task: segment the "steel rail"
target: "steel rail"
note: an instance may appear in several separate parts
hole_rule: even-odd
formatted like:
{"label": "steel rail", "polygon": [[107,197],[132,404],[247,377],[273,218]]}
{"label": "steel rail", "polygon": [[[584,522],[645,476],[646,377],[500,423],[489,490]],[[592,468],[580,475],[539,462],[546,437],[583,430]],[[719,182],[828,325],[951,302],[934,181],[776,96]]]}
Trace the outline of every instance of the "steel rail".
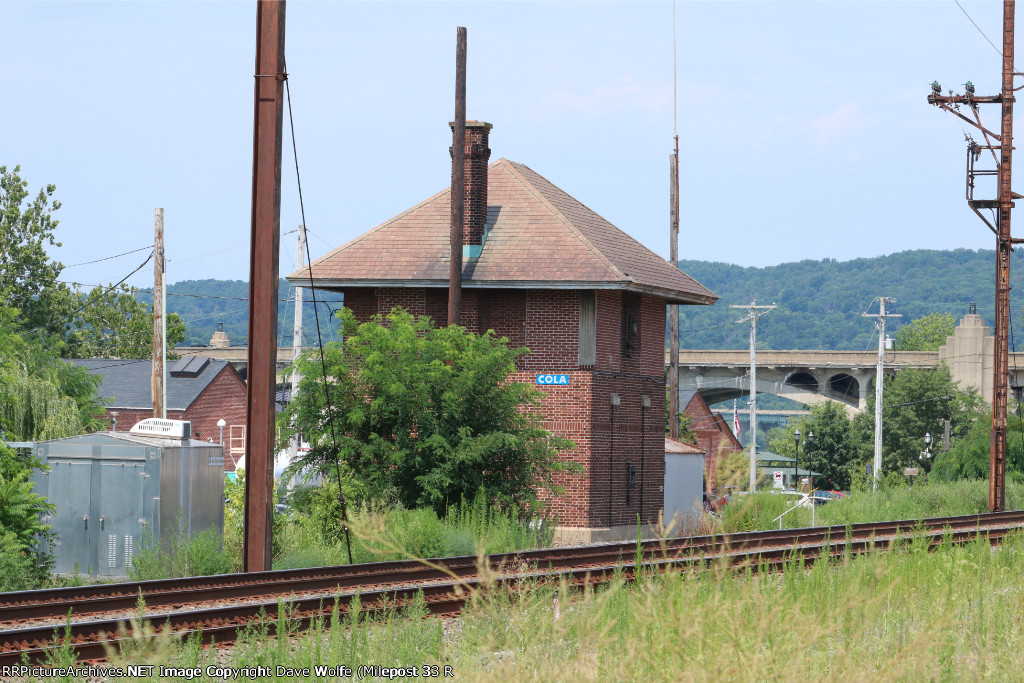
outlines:
{"label": "steel rail", "polygon": [[[269,597],[282,594],[386,586],[475,576],[480,567],[478,557],[465,556],[453,558],[437,558],[423,562],[412,560],[331,567],[113,584],[11,593],[0,596],[0,624],[50,617],[78,616],[133,609],[141,596],[148,608],[180,607],[184,604],[222,600]],[[840,535],[853,539],[912,530],[924,524],[915,519],[892,522],[740,533],[715,536],[682,537],[660,540],[541,550],[486,556],[487,566],[493,572],[504,572],[541,568],[553,569],[648,559],[667,554],[715,552],[727,547],[738,550],[760,548],[773,544],[812,543]],[[958,528],[977,526],[981,524],[1024,522],[1024,513],[991,513],[985,514],[928,519],[927,528],[943,527]]]}
{"label": "steel rail", "polygon": [[[833,542],[828,532],[848,527],[793,530],[800,533],[775,534],[797,542],[789,546],[775,545],[739,550],[723,548],[718,556],[689,553],[672,557],[650,557],[634,564],[621,563],[532,572],[524,575],[500,577],[492,581],[453,580],[443,584],[343,593],[329,597],[287,598],[281,597],[260,603],[146,615],[146,620],[180,637],[199,636],[206,642],[230,642],[249,626],[262,625],[274,634],[281,604],[285,605],[284,618],[294,628],[306,628],[314,619],[329,617],[336,608],[342,615],[357,598],[362,612],[375,613],[408,605],[420,593],[429,612],[436,614],[457,613],[469,598],[485,590],[504,589],[516,590],[534,583],[548,584],[563,581],[570,585],[604,582],[617,575],[631,581],[639,563],[648,571],[664,572],[712,566],[719,562],[756,572],[775,569],[798,561],[805,566],[821,559],[864,553],[907,540],[906,531],[924,528],[931,545],[968,543],[984,533],[992,544],[1020,526],[1019,518],[997,527],[978,524],[978,518],[953,518],[958,524],[887,523],[873,526],[890,531],[901,528],[897,534],[846,534],[839,542]],[[81,661],[105,658],[108,650],[134,641],[124,634],[124,618],[72,623],[60,627],[42,626],[0,631],[0,665],[22,662],[24,657],[33,662],[45,661],[66,640]],[[108,640],[110,634],[121,635]]]}
{"label": "steel rail", "polygon": [[[921,531],[932,536],[932,544],[948,539],[958,543],[984,532],[993,540],[1024,523],[1024,512],[998,513],[877,523],[742,533],[718,536],[686,537],[638,543],[622,543],[507,554],[487,557],[490,569],[500,571],[512,560],[518,560],[521,573],[496,579],[495,586],[517,585],[524,580],[547,582],[567,577],[577,584],[582,577],[604,576],[611,572],[625,572],[627,578],[638,563],[653,568],[703,566],[724,560],[728,565],[774,566],[799,552],[806,562],[813,562],[820,548],[842,548],[841,553],[859,553],[875,547],[887,547],[893,539],[903,538],[907,532]],[[436,596],[478,590],[476,558],[448,558],[439,562],[463,561],[443,568],[426,567],[416,560],[344,567],[351,570],[347,577],[301,581],[297,579],[272,586],[252,583],[155,593],[144,599],[147,608],[244,597],[264,598],[261,602],[150,615],[148,620],[169,624],[174,631],[213,633],[235,632],[253,624],[254,614],[277,615],[277,600],[296,591],[334,590],[335,597],[288,598],[300,619],[324,615],[324,600],[346,607],[357,593],[373,612],[377,596],[391,596],[382,602],[393,607],[422,590],[432,612],[448,603]],[[95,643],[116,632],[124,617],[84,622],[10,629],[0,632],[0,662],[10,661],[8,653],[44,652],[60,631],[65,628],[75,648],[82,646],[79,656],[88,658],[98,651]],[[14,604],[5,609],[8,617],[27,607],[50,609],[49,615],[68,615],[69,603]],[[140,595],[134,594],[129,605],[123,596],[90,599],[108,610],[131,610]],[[397,568],[403,584],[388,586],[388,580],[372,569]],[[414,585],[433,579],[448,579],[438,585]],[[466,560],[474,563],[471,573],[466,571]],[[166,584],[158,581],[125,585]],[[224,591],[227,587],[236,591],[232,596]],[[159,601],[162,596],[170,599],[166,604]],[[293,571],[262,574],[297,573]]]}

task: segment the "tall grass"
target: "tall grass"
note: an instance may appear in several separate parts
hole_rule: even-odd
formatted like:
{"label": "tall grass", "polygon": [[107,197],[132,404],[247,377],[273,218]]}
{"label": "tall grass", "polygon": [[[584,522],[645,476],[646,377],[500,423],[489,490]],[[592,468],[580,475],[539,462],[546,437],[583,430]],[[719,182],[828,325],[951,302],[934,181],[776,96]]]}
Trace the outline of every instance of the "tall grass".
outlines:
{"label": "tall grass", "polygon": [[[988,480],[962,480],[953,482],[920,482],[914,485],[886,485],[875,491],[855,491],[846,497],[818,506],[814,511],[814,524],[819,526],[891,520],[917,519],[974,514],[988,511]],[[749,531],[779,528],[779,522],[773,520],[794,504],[794,497],[765,493],[737,496],[723,509],[721,529],[727,532]],[[782,517],[783,529],[812,526],[812,514],[810,508],[798,508]],[[1024,485],[1007,481],[1006,492],[1006,508],[1012,510],[1024,508]]]}
{"label": "tall grass", "polygon": [[[256,627],[227,654],[205,649],[195,642],[121,653],[121,661],[158,662],[176,666],[310,667],[310,676],[288,674],[268,680],[320,681],[312,670],[317,665],[439,666],[450,666],[456,680],[537,681],[861,681],[943,681],[1020,680],[1019,652],[1024,644],[1024,585],[1018,578],[1024,569],[1024,540],[1016,535],[994,551],[984,539],[962,546],[944,545],[932,554],[922,539],[870,556],[847,556],[836,563],[806,568],[794,561],[783,573],[733,573],[722,567],[699,573],[642,576],[634,585],[618,580],[603,589],[581,593],[562,586],[540,587],[511,596],[496,593],[474,601],[456,625],[422,617],[427,613],[422,601],[371,620],[359,612],[334,614],[318,622],[310,632],[291,641],[269,638],[266,627]],[[276,624],[282,633],[296,630],[284,616]],[[554,599],[561,605],[556,618]]]}
{"label": "tall grass", "polygon": [[[552,540],[553,528],[540,520],[525,520],[488,505],[483,495],[470,502],[464,501],[458,506],[452,506],[445,518],[439,518],[430,508],[407,510],[402,508],[365,505],[350,509],[351,540],[353,561],[357,563],[398,559],[474,555],[481,549],[486,553],[498,553],[549,546]],[[313,517],[298,516],[286,524],[281,533],[281,551],[274,561],[274,567],[279,569],[348,563],[346,540],[339,534],[326,535]]]}

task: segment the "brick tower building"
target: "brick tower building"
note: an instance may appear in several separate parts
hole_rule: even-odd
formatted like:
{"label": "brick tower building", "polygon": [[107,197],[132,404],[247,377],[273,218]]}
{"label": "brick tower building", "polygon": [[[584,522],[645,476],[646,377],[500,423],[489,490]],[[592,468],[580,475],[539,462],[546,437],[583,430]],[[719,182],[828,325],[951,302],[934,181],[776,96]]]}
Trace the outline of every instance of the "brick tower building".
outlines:
{"label": "brick tower building", "polygon": [[[578,542],[634,533],[638,514],[645,524],[656,522],[663,504],[664,469],[666,304],[712,305],[718,297],[522,163],[501,159],[488,166],[490,123],[466,121],[464,255],[461,324],[473,332],[490,330],[531,351],[521,358],[513,379],[540,385],[545,429],[573,440],[577,448],[562,455],[584,466],[584,472],[561,477],[567,493],[549,501],[560,522],[560,541]],[[450,201],[450,187],[316,260],[310,267],[314,287],[343,292],[345,304],[361,322],[398,306],[445,324],[447,319]],[[310,271],[304,269],[287,277],[296,286],[310,286]],[[544,384],[547,375],[567,376],[567,384]]]}

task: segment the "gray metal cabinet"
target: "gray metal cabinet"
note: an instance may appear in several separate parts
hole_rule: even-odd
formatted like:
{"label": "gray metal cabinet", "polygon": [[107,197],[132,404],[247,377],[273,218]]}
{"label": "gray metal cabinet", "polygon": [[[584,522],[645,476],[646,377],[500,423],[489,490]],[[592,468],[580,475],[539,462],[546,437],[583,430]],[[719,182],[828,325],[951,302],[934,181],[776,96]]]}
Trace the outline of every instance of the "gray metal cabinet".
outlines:
{"label": "gray metal cabinet", "polygon": [[60,573],[80,572],[95,576],[125,576],[140,545],[150,533],[155,541],[165,542],[180,519],[185,531],[192,533],[211,528],[218,534],[223,534],[223,447],[206,442],[142,436],[120,432],[102,432],[37,443],[35,453],[50,469],[50,473],[35,473],[36,492],[48,498],[57,510],[46,521],[58,535],[52,550],[55,558],[55,570]]}

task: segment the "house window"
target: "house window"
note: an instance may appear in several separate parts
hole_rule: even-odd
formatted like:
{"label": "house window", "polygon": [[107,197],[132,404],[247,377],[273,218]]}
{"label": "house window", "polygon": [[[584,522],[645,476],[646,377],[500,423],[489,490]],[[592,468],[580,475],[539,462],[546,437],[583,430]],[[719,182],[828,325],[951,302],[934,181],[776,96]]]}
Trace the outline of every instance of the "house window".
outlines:
{"label": "house window", "polygon": [[580,366],[593,366],[596,362],[596,295],[594,291],[580,291],[579,339],[578,356],[578,362]]}
{"label": "house window", "polygon": [[624,292],[622,296],[622,355],[626,358],[631,358],[639,354],[640,342],[640,303],[638,295]]}

